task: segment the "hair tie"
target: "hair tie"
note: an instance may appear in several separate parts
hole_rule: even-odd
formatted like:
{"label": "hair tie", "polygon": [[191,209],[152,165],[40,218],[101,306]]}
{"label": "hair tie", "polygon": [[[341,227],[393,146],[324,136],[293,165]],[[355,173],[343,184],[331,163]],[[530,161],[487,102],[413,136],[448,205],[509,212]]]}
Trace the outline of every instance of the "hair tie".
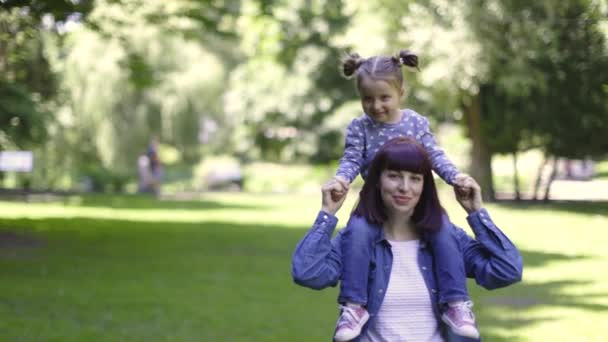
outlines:
{"label": "hair tie", "polygon": [[417,55],[414,54],[407,50],[404,50],[399,53],[397,58],[398,62],[398,64],[400,67],[404,65],[416,68],[419,72],[420,70],[418,66],[418,59]]}

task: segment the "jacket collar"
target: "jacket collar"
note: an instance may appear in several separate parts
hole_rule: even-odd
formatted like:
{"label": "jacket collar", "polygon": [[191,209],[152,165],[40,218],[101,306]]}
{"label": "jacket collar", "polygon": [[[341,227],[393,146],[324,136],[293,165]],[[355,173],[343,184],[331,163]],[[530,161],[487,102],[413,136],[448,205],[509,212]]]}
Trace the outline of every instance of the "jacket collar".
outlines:
{"label": "jacket collar", "polygon": [[[376,234],[374,238],[374,240],[376,244],[381,243],[387,243],[388,245],[388,240],[386,237],[385,232],[382,226],[378,224],[373,224],[374,228],[376,228]],[[430,240],[430,236],[428,235],[431,233],[425,231],[420,238],[420,248],[426,248]]]}

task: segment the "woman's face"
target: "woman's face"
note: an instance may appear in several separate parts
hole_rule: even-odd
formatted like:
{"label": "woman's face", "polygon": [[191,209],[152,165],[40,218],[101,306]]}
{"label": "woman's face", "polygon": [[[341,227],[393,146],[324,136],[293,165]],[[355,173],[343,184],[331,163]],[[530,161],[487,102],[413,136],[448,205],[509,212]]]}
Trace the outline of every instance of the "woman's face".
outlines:
{"label": "woman's face", "polygon": [[386,170],[382,172],[380,179],[380,190],[382,199],[389,216],[396,214],[406,214],[411,216],[414,212],[414,210],[419,201],[423,189],[424,181],[423,174],[415,173],[407,171]]}

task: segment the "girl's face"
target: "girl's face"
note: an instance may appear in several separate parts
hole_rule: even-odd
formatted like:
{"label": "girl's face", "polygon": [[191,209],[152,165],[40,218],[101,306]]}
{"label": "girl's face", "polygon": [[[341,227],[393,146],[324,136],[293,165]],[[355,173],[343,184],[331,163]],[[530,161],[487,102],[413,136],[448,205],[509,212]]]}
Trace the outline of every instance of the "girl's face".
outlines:
{"label": "girl's face", "polygon": [[415,173],[403,170],[403,171],[390,170],[386,169],[382,173],[380,177],[380,190],[382,200],[389,216],[396,214],[400,214],[413,215],[414,210],[420,199],[424,183],[424,178],[423,174]]}
{"label": "girl's face", "polygon": [[403,95],[403,89],[395,87],[395,85],[383,80],[375,80],[370,77],[363,77],[359,85],[359,89],[363,110],[367,115],[377,122],[386,123],[397,123],[401,118],[399,106],[400,101]]}

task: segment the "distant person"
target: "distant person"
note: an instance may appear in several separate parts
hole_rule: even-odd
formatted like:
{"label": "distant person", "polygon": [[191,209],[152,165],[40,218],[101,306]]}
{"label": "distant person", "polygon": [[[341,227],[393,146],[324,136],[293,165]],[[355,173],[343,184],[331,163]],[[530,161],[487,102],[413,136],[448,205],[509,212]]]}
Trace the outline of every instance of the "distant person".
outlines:
{"label": "distant person", "polygon": [[147,147],[146,154],[149,158],[152,156],[158,156],[159,146],[159,142],[158,138],[154,136],[154,137],[151,138],[149,143]]}
{"label": "distant person", "polygon": [[[365,274],[369,281],[362,290],[361,301],[366,303],[366,309],[343,302],[336,334],[344,330],[342,324],[348,324],[348,331],[355,331],[349,336],[341,335],[335,340],[372,341],[469,341],[478,339],[456,335],[453,328],[447,329],[442,318],[445,314],[441,297],[437,292],[441,279],[434,276],[438,269],[437,256],[429,242],[437,229],[442,228],[461,253],[454,255],[465,266],[463,273],[485,288],[494,289],[520,281],[522,273],[522,259],[517,249],[494,223],[483,206],[480,186],[471,177],[455,188],[456,198],[468,215],[467,220],[476,236],[476,240],[451,223],[440,204],[431,170],[430,160],[422,146],[408,138],[394,138],[381,147],[370,166],[367,179],[360,193],[358,202],[345,228],[331,239],[337,224],[335,215],[344,202],[345,194],[336,197],[336,190],[345,190],[344,185],[333,178],[322,187],[322,207],[311,229],[299,243],[292,258],[292,275],[296,283],[316,290],[336,285],[338,281],[349,277],[349,273]],[[346,243],[356,238],[360,254],[367,256],[368,263],[359,263],[355,269],[343,263],[352,251]],[[363,315],[368,315],[370,320],[362,320]]]}
{"label": "distant person", "polygon": [[152,193],[156,195],[160,195],[160,188],[163,174],[163,170],[158,153],[158,142],[156,139],[152,139],[145,154],[140,156],[138,159],[139,187],[139,192],[146,193]]}
{"label": "distant person", "polygon": [[[429,127],[428,119],[411,109],[400,109],[400,104],[406,93],[401,67],[406,66],[418,68],[418,56],[406,50],[402,50],[395,56],[376,56],[362,59],[358,54],[349,54],[342,61],[343,74],[349,78],[354,76],[362,107],[364,113],[351,121],[346,131],[345,149],[334,179],[343,185],[344,190],[338,189],[334,195],[341,196],[347,192],[350,183],[360,174],[366,180],[372,159],[389,139],[397,137],[411,137],[421,144],[429,155],[432,168],[443,180],[452,185],[470,180],[470,176],[460,173],[438,145]],[[479,335],[471,308],[472,304],[466,285],[463,261],[456,241],[447,233],[451,227],[441,227],[431,238],[430,243],[435,257],[440,307],[443,314],[442,318],[456,334],[472,337]],[[364,308],[355,312],[360,313],[360,317],[353,317],[346,310],[337,323],[336,341],[346,341],[354,336],[369,317],[365,309],[368,300],[366,293],[368,278],[368,271],[360,266],[369,264],[370,256],[362,253],[360,247],[371,242],[364,239],[368,236],[353,229],[351,234],[344,236],[342,261],[345,272],[341,284],[339,302],[349,307]],[[350,323],[354,321],[359,322],[354,326]],[[355,273],[351,270],[363,270]]]}

